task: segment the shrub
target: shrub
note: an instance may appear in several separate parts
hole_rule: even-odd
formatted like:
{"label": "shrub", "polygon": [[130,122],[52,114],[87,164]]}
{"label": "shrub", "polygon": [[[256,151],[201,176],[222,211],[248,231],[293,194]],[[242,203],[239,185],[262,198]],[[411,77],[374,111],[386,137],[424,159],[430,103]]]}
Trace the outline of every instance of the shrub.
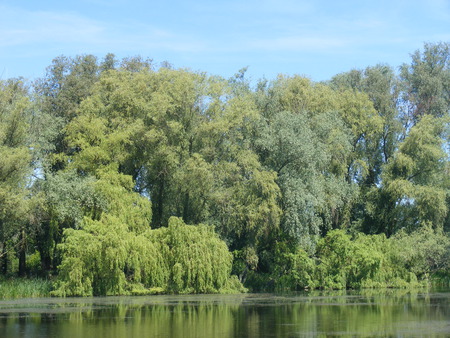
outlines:
{"label": "shrub", "polygon": [[210,293],[225,289],[229,291],[231,287],[237,287],[235,281],[230,281],[232,257],[226,245],[211,228],[205,225],[192,226],[186,225],[178,218],[170,218],[169,227],[151,230],[138,234],[132,231],[115,216],[103,215],[100,221],[85,219],[82,230],[69,229],[65,230],[65,240],[59,247],[63,257],[53,295],[64,296],[117,295],[128,294],[146,294],[167,292],[176,293]]}

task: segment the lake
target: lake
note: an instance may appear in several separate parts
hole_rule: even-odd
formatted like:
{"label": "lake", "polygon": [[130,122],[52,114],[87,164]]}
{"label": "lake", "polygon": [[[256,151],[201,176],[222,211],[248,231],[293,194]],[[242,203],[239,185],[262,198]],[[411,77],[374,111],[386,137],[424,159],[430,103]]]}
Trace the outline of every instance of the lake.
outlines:
{"label": "lake", "polygon": [[450,337],[450,290],[431,291],[421,290],[367,290],[363,291],[318,292],[279,294],[201,295],[76,298],[52,298],[9,300],[0,301],[0,338],[14,337],[97,337],[256,337],[327,337],[331,336],[386,337]]}

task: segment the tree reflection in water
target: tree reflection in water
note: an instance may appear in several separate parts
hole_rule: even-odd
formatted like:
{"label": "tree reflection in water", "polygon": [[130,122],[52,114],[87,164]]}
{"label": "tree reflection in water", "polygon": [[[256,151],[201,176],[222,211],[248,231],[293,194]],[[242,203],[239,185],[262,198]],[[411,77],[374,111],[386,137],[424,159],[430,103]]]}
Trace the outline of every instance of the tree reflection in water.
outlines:
{"label": "tree reflection in water", "polygon": [[0,337],[145,337],[278,337],[344,335],[373,336],[409,336],[413,335],[439,337],[450,334],[450,292],[430,293],[425,290],[366,290],[355,292],[347,291],[298,293],[282,294],[210,295],[80,298],[0,301]]}

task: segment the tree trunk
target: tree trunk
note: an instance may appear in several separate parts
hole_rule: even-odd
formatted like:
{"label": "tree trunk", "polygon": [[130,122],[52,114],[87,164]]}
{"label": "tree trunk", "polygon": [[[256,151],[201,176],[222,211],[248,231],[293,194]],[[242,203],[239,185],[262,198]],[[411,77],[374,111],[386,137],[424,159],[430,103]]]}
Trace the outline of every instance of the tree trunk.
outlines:
{"label": "tree trunk", "polygon": [[183,213],[182,217],[185,223],[189,224],[191,220],[190,221],[189,203],[190,198],[189,197],[189,193],[186,193],[184,197],[183,208]]}
{"label": "tree trunk", "polygon": [[163,209],[164,191],[165,187],[164,182],[164,175],[158,185],[158,189],[157,196],[152,202],[153,210],[152,227],[158,228],[162,226],[163,220]]}
{"label": "tree trunk", "polygon": [[19,273],[18,271],[19,277],[23,277],[26,276],[26,238],[25,231],[26,230],[22,229],[20,237],[19,248]]}
{"label": "tree trunk", "polygon": [[42,273],[45,275],[49,273],[51,269],[52,265],[51,249],[52,245],[52,234],[50,229],[51,225],[50,226],[49,220],[42,225],[41,231],[38,237],[37,246],[37,250],[39,251],[41,259],[41,265]]}
{"label": "tree trunk", "polygon": [[50,272],[52,264],[51,263],[52,261],[50,253],[49,254],[48,250],[42,250],[44,251],[40,251],[41,259],[41,265],[42,271],[44,274],[48,274]]}
{"label": "tree trunk", "polygon": [[8,254],[5,241],[2,243],[1,260],[1,271],[3,275],[6,275],[8,271]]}

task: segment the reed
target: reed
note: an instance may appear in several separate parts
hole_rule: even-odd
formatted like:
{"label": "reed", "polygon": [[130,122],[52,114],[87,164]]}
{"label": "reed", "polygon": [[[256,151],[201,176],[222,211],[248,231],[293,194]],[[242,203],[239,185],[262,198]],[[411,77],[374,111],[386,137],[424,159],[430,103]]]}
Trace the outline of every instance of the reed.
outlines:
{"label": "reed", "polygon": [[24,278],[0,279],[0,299],[30,298],[45,297],[50,296],[50,292],[52,288],[52,284],[49,280],[34,278],[30,279]]}

